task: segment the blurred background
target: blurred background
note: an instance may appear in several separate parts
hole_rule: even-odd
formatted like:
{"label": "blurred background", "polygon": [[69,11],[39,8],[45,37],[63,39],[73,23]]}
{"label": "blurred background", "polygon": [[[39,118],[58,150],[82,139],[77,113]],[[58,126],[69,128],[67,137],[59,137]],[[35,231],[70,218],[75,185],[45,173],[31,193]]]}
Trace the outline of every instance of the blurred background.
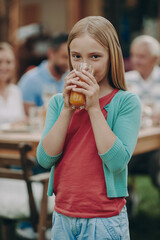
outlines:
{"label": "blurred background", "polygon": [[[0,0],[0,41],[6,41],[10,43],[14,46],[18,60],[18,75],[17,79],[19,79],[25,71],[33,66],[39,65],[40,62],[46,58],[46,50],[50,35],[60,32],[69,32],[73,25],[80,19],[89,15],[100,15],[105,17],[111,21],[117,30],[123,53],[126,71],[131,70],[131,67],[129,57],[129,49],[131,41],[137,36],[141,34],[148,34],[160,40],[160,0],[46,0]],[[136,176],[136,186],[139,197],[136,201],[138,202],[135,214],[130,220],[130,224],[131,240],[156,240],[160,239],[160,198],[159,189],[155,188],[151,181],[150,177],[146,175]]]}
{"label": "blurred background", "polygon": [[[49,36],[57,32],[69,32],[70,30],[77,20],[89,15],[100,15],[109,19],[115,27],[118,33],[123,52],[126,71],[130,70],[129,53],[129,47],[133,38],[141,34],[148,34],[159,40],[160,38],[160,1],[156,0],[47,0],[47,2],[40,0],[0,0],[0,41],[8,41],[17,48],[17,55],[19,49],[19,57],[21,60],[21,65],[19,71],[19,75],[23,75],[22,74],[28,65],[37,65],[45,58],[44,53],[47,51],[43,48]],[[41,44],[37,45],[38,39]],[[36,49],[33,48],[36,44]],[[21,53],[23,48],[23,54]]]}

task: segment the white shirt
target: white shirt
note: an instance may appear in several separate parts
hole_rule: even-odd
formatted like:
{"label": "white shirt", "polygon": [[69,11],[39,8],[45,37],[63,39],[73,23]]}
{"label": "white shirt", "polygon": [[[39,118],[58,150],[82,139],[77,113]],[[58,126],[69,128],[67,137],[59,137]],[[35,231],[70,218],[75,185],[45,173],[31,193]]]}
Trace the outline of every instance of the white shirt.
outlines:
{"label": "white shirt", "polygon": [[7,123],[11,123],[19,121],[24,120],[25,116],[23,105],[23,103],[21,93],[18,86],[13,84],[9,84],[8,89],[8,96],[7,100],[5,99],[0,95],[0,124]]}
{"label": "white shirt", "polygon": [[136,71],[130,71],[125,73],[125,77],[127,86],[129,91],[133,92],[139,96],[143,104],[144,103],[148,103],[154,104],[154,108],[157,110],[160,110],[160,67],[156,66],[155,66],[151,74],[148,78],[144,80],[140,74]]}

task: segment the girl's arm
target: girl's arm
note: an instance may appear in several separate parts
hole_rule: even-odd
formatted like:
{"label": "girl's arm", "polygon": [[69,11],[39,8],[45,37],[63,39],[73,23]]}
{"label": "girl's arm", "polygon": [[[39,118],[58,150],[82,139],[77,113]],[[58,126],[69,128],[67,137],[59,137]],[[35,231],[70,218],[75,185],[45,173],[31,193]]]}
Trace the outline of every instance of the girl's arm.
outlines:
{"label": "girl's arm", "polygon": [[63,99],[62,94],[58,94],[51,98],[50,102],[49,103],[47,111],[45,124],[43,132],[42,137],[37,148],[37,159],[40,165],[44,168],[49,168],[56,164],[56,163],[59,159],[61,155],[66,134],[67,128],[68,128],[69,120],[71,117],[71,112],[63,107]]}
{"label": "girl's arm", "polygon": [[57,155],[62,151],[64,144],[67,132],[68,127],[74,111],[71,107],[69,101],[69,97],[70,91],[73,87],[72,80],[74,77],[76,80],[76,75],[74,71],[71,71],[67,76],[65,79],[65,84],[63,93],[64,105],[64,106],[57,120],[46,136],[43,139],[43,147],[45,151],[48,155],[53,156]]}
{"label": "girl's arm", "polygon": [[92,128],[93,130],[96,143],[96,144],[99,154],[103,154],[109,150],[113,145],[116,139],[116,135],[114,133],[110,128],[100,108],[101,107],[96,107],[98,108],[92,108],[88,110],[88,112],[90,117]]}
{"label": "girl's arm", "polygon": [[[121,98],[120,104],[118,104],[118,109],[115,117],[112,123],[112,131],[110,128],[106,120],[104,121],[104,117],[99,111],[95,109],[90,112],[90,117],[97,147],[100,156],[103,162],[109,171],[117,174],[125,169],[133,153],[136,144],[140,126],[141,118],[141,105],[139,100],[136,95],[133,95],[126,92],[124,99]],[[108,110],[112,111],[109,108],[117,108],[115,100],[113,105],[112,103],[109,103],[113,106],[109,106],[108,105]],[[111,121],[107,118],[109,122]],[[109,111],[108,116],[109,118]],[[106,121],[106,126],[105,124]]]}
{"label": "girl's arm", "polygon": [[46,118],[45,125],[42,137],[37,149],[37,157],[38,161],[43,167],[48,168],[55,164],[57,160],[58,160],[63,149],[68,127],[74,111],[71,107],[69,103],[69,95],[71,88],[75,86],[71,83],[72,78],[76,78],[74,71],[71,71],[67,76],[65,80],[65,84],[63,94],[63,98],[62,100],[62,95],[57,95],[51,98],[50,102],[49,103]]}
{"label": "girl's arm", "polygon": [[44,150],[47,154],[51,156],[55,156],[61,153],[65,140],[67,132],[68,126],[70,122],[71,118],[73,114],[73,110],[68,109],[64,107],[61,112],[60,115],[55,123],[51,129],[48,133],[43,139],[43,142],[42,142]]}
{"label": "girl's arm", "polygon": [[[116,111],[116,116],[113,121],[112,126],[112,131],[110,128],[107,122],[107,128],[106,129],[104,124],[103,126],[102,124],[102,120],[101,122],[98,116],[97,121],[95,117],[94,118],[95,110],[90,116],[92,123],[93,130],[95,135],[95,139],[99,137],[99,141],[98,143],[104,147],[104,151],[98,153],[102,156],[105,156],[104,160],[109,162],[109,159],[113,157],[117,162],[117,166],[119,165],[120,161],[119,159],[123,156],[123,158],[124,162],[122,163],[128,162],[134,150],[137,140],[141,119],[141,105],[139,100],[137,96],[126,92],[121,99],[120,103],[116,106],[117,103],[115,99],[114,103],[110,102],[111,106],[108,106],[108,112],[109,115],[112,108],[118,109]],[[105,139],[105,134],[109,136],[111,138],[105,141],[110,141],[110,148],[105,150],[105,144],[109,145],[107,144],[109,143],[104,143]],[[113,134],[115,136],[114,141],[112,138]],[[101,129],[100,130],[98,134],[97,128]],[[101,133],[101,139],[100,141],[100,137],[99,133]],[[102,129],[101,125],[105,128]],[[110,122],[109,118],[108,114],[108,120]],[[113,110],[112,115],[114,111],[115,110]],[[112,153],[111,155],[109,154]]]}

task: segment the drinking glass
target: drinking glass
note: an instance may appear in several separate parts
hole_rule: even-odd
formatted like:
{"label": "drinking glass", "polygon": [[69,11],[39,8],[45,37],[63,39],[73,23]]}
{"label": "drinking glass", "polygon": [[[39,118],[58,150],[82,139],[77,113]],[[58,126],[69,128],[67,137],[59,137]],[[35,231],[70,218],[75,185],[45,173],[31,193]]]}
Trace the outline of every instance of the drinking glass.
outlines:
{"label": "drinking glass", "polygon": [[51,97],[57,93],[57,90],[54,84],[45,84],[43,87],[42,98],[44,103],[43,110],[43,126],[45,122],[46,114],[47,110],[49,101]]}
{"label": "drinking glass", "polygon": [[43,109],[42,107],[32,106],[29,109],[29,125],[32,131],[42,131],[43,127]]}
{"label": "drinking glass", "polygon": [[57,91],[56,87],[52,84],[46,84],[43,86],[42,97],[42,98],[44,102],[44,106],[47,108],[50,98],[57,93]]}
{"label": "drinking glass", "polygon": [[153,119],[154,105],[154,101],[151,96],[146,96],[148,97],[143,97],[142,102],[142,124],[141,122],[142,128],[145,127],[151,127],[153,124]]}
{"label": "drinking glass", "polygon": [[[78,109],[83,109],[85,104],[86,98],[85,100],[85,96],[81,93],[77,93],[76,91],[71,91],[70,96],[70,104],[71,104],[73,109],[77,108]],[[75,70],[79,71],[83,71],[83,70],[87,71],[92,74],[93,74],[93,68],[92,66],[87,64],[88,63],[79,63],[81,64],[77,64],[75,67]],[[83,81],[83,79],[80,79],[80,81]]]}

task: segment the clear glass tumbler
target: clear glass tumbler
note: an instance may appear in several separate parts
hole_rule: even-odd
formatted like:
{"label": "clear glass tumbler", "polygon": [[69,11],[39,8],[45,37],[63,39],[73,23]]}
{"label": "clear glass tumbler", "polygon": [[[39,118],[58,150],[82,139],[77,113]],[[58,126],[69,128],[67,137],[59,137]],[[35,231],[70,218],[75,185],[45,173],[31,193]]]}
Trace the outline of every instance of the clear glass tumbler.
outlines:
{"label": "clear glass tumbler", "polygon": [[[80,109],[84,108],[85,102],[86,100],[84,95],[80,93],[74,92],[76,91],[71,91],[70,96],[70,103],[72,106],[72,108],[76,109],[74,108]],[[93,68],[92,66],[87,64],[88,63],[79,63],[81,64],[76,64],[78,65],[74,68],[78,71],[82,71],[83,70],[87,71],[92,74],[93,74]],[[83,81],[83,79],[80,79],[80,81]]]}

